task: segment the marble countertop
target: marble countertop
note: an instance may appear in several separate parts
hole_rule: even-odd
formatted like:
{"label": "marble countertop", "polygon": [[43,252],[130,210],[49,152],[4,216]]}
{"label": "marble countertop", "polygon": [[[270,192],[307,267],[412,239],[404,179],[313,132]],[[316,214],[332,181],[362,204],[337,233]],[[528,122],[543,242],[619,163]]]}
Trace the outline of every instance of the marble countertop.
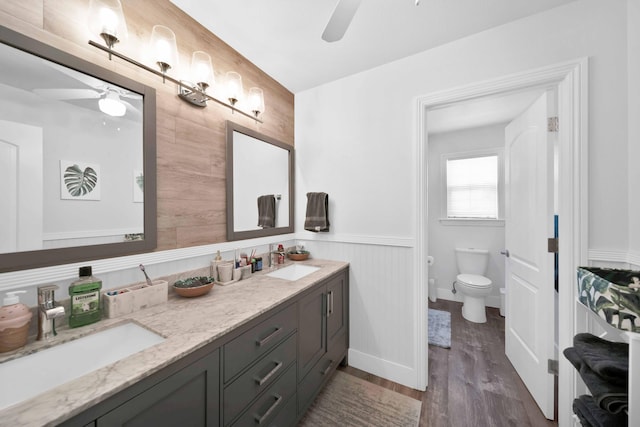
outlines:
{"label": "marble countertop", "polygon": [[[0,426],[52,426],[72,417],[228,333],[309,288],[326,277],[349,266],[345,262],[310,259],[299,263],[321,268],[297,281],[289,281],[266,276],[267,270],[254,274],[251,278],[226,286],[216,286],[206,295],[195,298],[183,298],[171,293],[168,302],[121,317],[102,320],[92,325],[61,331],[55,339],[59,344],[115,325],[132,321],[166,338],[163,342],[34,397],[0,411]],[[30,343],[23,349],[23,353],[32,353],[38,349],[39,343]],[[280,267],[286,267],[290,262]]]}

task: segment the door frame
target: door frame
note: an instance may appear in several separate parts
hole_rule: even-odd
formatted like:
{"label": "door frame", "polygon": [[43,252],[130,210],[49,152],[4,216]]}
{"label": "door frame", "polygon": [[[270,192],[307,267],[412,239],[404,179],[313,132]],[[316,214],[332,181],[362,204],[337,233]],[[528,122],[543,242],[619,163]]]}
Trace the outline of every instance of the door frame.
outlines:
{"label": "door frame", "polygon": [[[567,285],[559,287],[559,310],[556,323],[565,326],[558,331],[559,350],[572,345],[574,332],[575,268],[587,262],[588,238],[588,60],[586,57],[437,92],[416,98],[415,111],[416,139],[415,147],[416,169],[416,230],[417,242],[414,254],[414,293],[417,317],[415,325],[416,371],[418,388],[424,390],[428,384],[427,314],[428,306],[427,292],[428,274],[427,261],[428,235],[428,133],[427,110],[454,103],[526,89],[558,87],[558,114],[562,119],[558,131],[559,154],[558,211],[561,234],[559,241],[559,283]],[[570,425],[572,401],[576,393],[576,372],[565,358],[559,356],[558,401],[558,425]],[[562,218],[569,219],[564,227]]]}

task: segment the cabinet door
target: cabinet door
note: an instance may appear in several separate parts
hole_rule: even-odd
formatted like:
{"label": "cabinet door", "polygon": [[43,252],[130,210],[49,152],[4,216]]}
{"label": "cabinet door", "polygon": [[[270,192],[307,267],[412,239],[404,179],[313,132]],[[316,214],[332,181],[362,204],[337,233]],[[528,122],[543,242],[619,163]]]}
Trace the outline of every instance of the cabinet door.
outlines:
{"label": "cabinet door", "polygon": [[317,361],[323,356],[326,351],[326,343],[325,310],[326,306],[325,295],[325,286],[320,286],[311,293],[303,298],[299,302],[299,314],[298,337],[299,346],[298,357],[298,381],[302,380],[306,374]]}
{"label": "cabinet door", "polygon": [[97,421],[97,427],[108,426],[124,425],[128,427],[197,426],[219,426],[219,350],[214,352],[200,359],[140,394],[127,402],[101,417]]}
{"label": "cabinet door", "polygon": [[342,274],[330,280],[327,285],[327,301],[329,305],[327,312],[327,351],[332,350],[336,345],[346,349],[346,334],[348,326],[348,317],[347,313],[348,307],[348,291],[346,275]]}

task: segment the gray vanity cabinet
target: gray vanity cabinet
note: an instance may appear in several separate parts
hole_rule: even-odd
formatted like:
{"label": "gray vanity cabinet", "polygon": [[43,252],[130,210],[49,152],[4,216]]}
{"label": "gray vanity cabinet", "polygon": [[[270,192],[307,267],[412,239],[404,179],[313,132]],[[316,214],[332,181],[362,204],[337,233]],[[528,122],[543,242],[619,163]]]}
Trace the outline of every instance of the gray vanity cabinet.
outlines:
{"label": "gray vanity cabinet", "polygon": [[348,344],[348,270],[345,270],[328,279],[299,301],[299,318],[298,333],[299,337],[298,360],[298,415],[302,416],[338,364],[346,360]]}
{"label": "gray vanity cabinet", "polygon": [[334,274],[289,300],[144,379],[59,425],[66,427],[141,426],[167,427],[180,426],[268,426],[291,427],[299,420],[339,363],[346,360],[348,344],[348,268]]}
{"label": "gray vanity cabinet", "polygon": [[167,426],[219,426],[220,413],[219,408],[219,349],[191,364],[97,419],[96,427],[126,426],[130,427]]}

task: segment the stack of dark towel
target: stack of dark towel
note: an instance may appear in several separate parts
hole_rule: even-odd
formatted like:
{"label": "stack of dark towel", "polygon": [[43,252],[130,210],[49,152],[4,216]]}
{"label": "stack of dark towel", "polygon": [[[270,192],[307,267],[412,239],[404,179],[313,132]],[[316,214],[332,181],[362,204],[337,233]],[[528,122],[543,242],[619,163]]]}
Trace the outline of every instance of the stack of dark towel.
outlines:
{"label": "stack of dark towel", "polygon": [[608,341],[587,333],[582,333],[574,336],[574,346],[564,350],[565,357],[572,363],[591,392],[592,396],[584,395],[574,400],[573,410],[580,419],[583,426],[604,427],[627,426],[628,390],[628,380],[629,348],[628,344]]}

